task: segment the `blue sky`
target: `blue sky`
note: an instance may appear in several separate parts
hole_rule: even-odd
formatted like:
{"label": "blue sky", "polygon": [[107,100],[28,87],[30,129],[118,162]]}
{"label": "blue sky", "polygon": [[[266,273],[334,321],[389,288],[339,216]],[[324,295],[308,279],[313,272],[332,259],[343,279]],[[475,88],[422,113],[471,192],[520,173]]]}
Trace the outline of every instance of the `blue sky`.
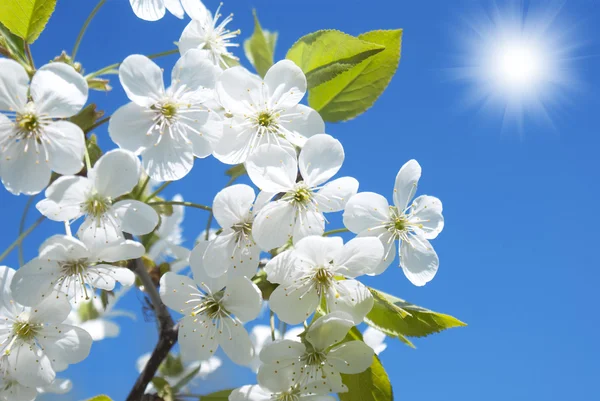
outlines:
{"label": "blue sky", "polygon": [[[339,175],[352,175],[360,181],[362,191],[375,191],[391,199],[394,177],[403,163],[415,157],[424,169],[418,193],[434,195],[443,200],[446,225],[443,232],[433,243],[442,261],[437,277],[422,289],[411,285],[398,267],[391,267],[383,276],[366,280],[368,284],[425,307],[456,316],[470,325],[416,341],[416,351],[392,340],[381,358],[393,384],[396,399],[411,401],[449,399],[498,401],[563,400],[593,401],[598,395],[597,386],[600,325],[597,320],[599,265],[593,256],[600,218],[594,211],[599,197],[600,159],[597,155],[600,100],[600,44],[597,40],[600,9],[595,1],[573,0],[563,5],[552,32],[562,34],[571,51],[568,66],[579,84],[557,94],[548,112],[553,122],[544,122],[535,114],[527,114],[521,127],[502,121],[501,109],[465,106],[471,85],[453,80],[447,70],[464,61],[464,35],[473,35],[465,26],[494,5],[484,1],[400,1],[368,0],[282,2],[273,0],[232,0],[225,3],[223,13],[235,12],[232,28],[240,28],[244,39],[252,33],[251,9],[255,6],[264,28],[280,31],[275,58],[281,59],[296,39],[317,29],[334,28],[354,35],[374,29],[404,28],[402,59],[396,76],[372,109],[351,122],[327,125],[327,132],[342,141],[347,159]],[[136,379],[135,359],[152,348],[156,339],[154,323],[143,319],[141,296],[132,291],[120,306],[138,312],[137,322],[121,320],[123,333],[118,339],[95,343],[90,358],[66,371],[75,386],[71,395],[60,399],[80,400],[102,392],[122,401]],[[171,49],[187,22],[169,15],[155,24],[136,19],[126,0],[109,0],[87,32],[78,57],[88,72],[118,61],[133,53],[148,54]],[[84,18],[93,7],[93,0],[60,0],[47,29],[32,48],[38,65],[71,48]],[[226,181],[225,166],[212,159],[198,160],[191,174],[165,191],[170,196],[181,192],[187,200],[208,204]],[[4,228],[0,233],[0,249],[8,245],[16,236],[25,197],[15,197],[0,188]],[[254,379],[248,370],[230,365],[193,391],[203,393],[245,384]],[[111,94],[94,93],[91,99],[109,114],[128,100],[116,79]],[[25,241],[25,258],[33,258],[42,239],[62,229],[59,224],[46,222]],[[183,230],[189,246],[205,225],[206,212],[188,209]],[[105,126],[96,131],[104,150],[112,149]],[[176,59],[170,57],[157,61],[168,72]],[[341,228],[341,217],[332,217],[329,228]],[[4,263],[17,267],[15,252]],[[214,10],[218,1],[206,0],[207,7]]]}

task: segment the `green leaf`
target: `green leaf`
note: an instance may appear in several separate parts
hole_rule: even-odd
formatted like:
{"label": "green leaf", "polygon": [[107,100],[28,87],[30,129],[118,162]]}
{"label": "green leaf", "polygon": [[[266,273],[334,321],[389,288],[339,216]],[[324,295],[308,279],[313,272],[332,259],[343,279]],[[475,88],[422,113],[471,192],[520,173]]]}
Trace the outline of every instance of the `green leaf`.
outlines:
{"label": "green leaf", "polygon": [[77,114],[69,118],[69,121],[79,126],[86,133],[93,127],[97,120],[104,116],[104,111],[98,110],[96,104],[91,103],[84,108]]}
{"label": "green leaf", "polygon": [[269,68],[273,65],[273,56],[278,34],[275,32],[272,33],[262,29],[255,10],[253,10],[254,20],[255,24],[253,33],[251,37],[244,41],[244,51],[249,61],[253,65],[260,76],[264,77]]}
{"label": "green leaf", "polygon": [[193,379],[194,379],[199,372],[201,368],[201,366],[199,366],[193,370],[188,374],[178,381],[173,387],[173,391],[176,393],[178,392],[185,386]]}
{"label": "green leaf", "polygon": [[99,395],[87,400],[88,401],[111,401],[113,400],[109,397],[105,395]]}
{"label": "green leaf", "polygon": [[233,390],[234,389],[226,389],[228,390],[224,390],[205,395],[201,396],[198,401],[228,401],[229,397],[229,396]]}
{"label": "green leaf", "polygon": [[19,37],[24,39],[30,44],[34,42],[39,36],[43,30],[54,10],[56,5],[56,0],[2,0],[0,3],[0,22],[6,26],[12,33]]}
{"label": "green leaf", "polygon": [[385,50],[367,59],[331,80],[311,89],[309,93],[308,102],[311,107],[319,112],[325,121],[334,122],[349,120],[361,114],[372,106],[376,100],[383,92],[389,83],[397,69],[400,57],[402,30],[380,30],[358,35],[359,39],[385,46]]}
{"label": "green leaf", "polygon": [[163,401],[174,401],[175,399],[173,390],[168,382],[164,378],[160,377],[153,377],[152,382],[157,391],[157,395],[163,399]]}
{"label": "green leaf", "polygon": [[[378,357],[374,354],[372,366],[362,373],[350,375],[342,374],[342,381],[348,388],[348,392],[338,394],[341,401],[393,401],[393,393],[391,384],[389,378]],[[362,341],[362,335],[356,327],[353,327],[348,334],[345,341],[352,341],[357,340]]]}
{"label": "green leaf", "polygon": [[449,328],[467,326],[463,322],[449,315],[435,312],[409,303],[401,299],[386,293],[370,288],[375,301],[374,306],[365,319],[366,323],[390,336],[399,338],[405,343],[408,341],[408,345],[413,345],[404,337],[421,337],[440,332]]}
{"label": "green leaf", "polygon": [[235,179],[246,174],[247,174],[244,164],[237,164],[239,165],[235,165],[224,172],[224,173],[232,179]]}
{"label": "green leaf", "polygon": [[88,153],[90,157],[90,161],[92,166],[94,166],[94,165],[98,159],[102,156],[102,151],[97,144],[97,138],[95,134],[91,134],[86,141],[86,145]]}
{"label": "green leaf", "polygon": [[294,62],[302,69],[306,76],[309,89],[317,86],[334,78],[372,56],[383,51],[386,46],[368,42],[336,30],[320,30],[300,38],[288,51],[286,58]]}
{"label": "green leaf", "polygon": [[12,33],[2,24],[0,22],[0,53],[3,47],[7,52],[5,55],[2,51],[2,55],[19,60],[23,63],[27,64],[27,59],[25,53],[24,41],[20,38]]}

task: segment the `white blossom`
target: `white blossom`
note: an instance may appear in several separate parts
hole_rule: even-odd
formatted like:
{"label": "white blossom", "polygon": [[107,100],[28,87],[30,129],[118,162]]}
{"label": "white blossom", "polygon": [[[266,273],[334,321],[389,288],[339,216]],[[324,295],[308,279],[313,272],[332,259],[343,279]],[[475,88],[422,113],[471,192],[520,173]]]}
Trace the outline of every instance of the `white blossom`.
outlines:
{"label": "white blossom", "polygon": [[[299,324],[308,318],[320,304],[322,299],[326,300],[327,311],[342,311],[351,316],[356,325],[361,323],[366,315],[373,307],[373,297],[368,288],[353,278],[372,272],[381,262],[383,255],[383,246],[376,238],[355,238],[344,245],[342,239],[338,237],[309,236],[299,241],[292,250],[284,251],[267,263],[265,270],[269,282],[280,284],[270,296],[269,305],[281,320],[290,324]],[[338,279],[345,276],[345,280]]]}
{"label": "white blossom", "polygon": [[62,174],[75,174],[81,170],[85,146],[84,134],[81,128],[65,119],[78,113],[86,102],[88,95],[88,86],[86,80],[69,65],[59,62],[50,63],[40,68],[29,82],[29,76],[23,67],[15,61],[7,59],[0,59],[0,110],[7,114],[0,113],[0,176],[5,187],[12,193],[17,195],[21,193],[30,195],[38,193],[48,185],[52,171]]}
{"label": "white blossom", "polygon": [[255,200],[255,191],[248,185],[238,184],[223,189],[215,196],[212,209],[216,220],[223,229],[209,244],[204,255],[204,265],[209,276],[217,277],[225,273],[235,276],[242,276],[253,277],[260,262],[260,249],[256,244],[252,236],[252,227],[254,216],[253,204]]}
{"label": "white blossom", "polygon": [[193,13],[194,9],[204,7],[200,0],[129,0],[135,15],[142,20],[151,21],[156,21],[163,18],[167,10],[177,18],[182,19],[185,13],[191,16]]}
{"label": "white blossom", "polygon": [[418,197],[410,203],[416,192],[418,181],[421,175],[421,168],[416,160],[410,160],[400,170],[396,178],[393,198],[395,206],[390,206],[385,198],[378,194],[370,192],[360,193],[352,197],[346,206],[344,214],[344,224],[351,231],[361,236],[374,236],[380,239],[385,247],[385,253],[383,261],[379,268],[373,273],[378,274],[386,270],[395,258],[396,251],[395,240],[400,241],[400,264],[406,276],[414,285],[422,286],[433,279],[439,267],[439,258],[429,241],[436,238],[443,228],[444,224],[441,201],[435,197],[424,195]]}
{"label": "white blossom", "polygon": [[209,359],[220,346],[232,361],[241,365],[247,365],[252,357],[252,345],[243,323],[255,319],[260,312],[262,299],[261,292],[253,282],[245,277],[235,277],[228,280],[226,275],[216,278],[211,278],[207,275],[203,262],[206,242],[200,242],[190,255],[190,265],[195,279],[169,272],[162,276],[160,282],[160,294],[164,303],[172,309],[184,315],[179,324],[179,342],[184,360],[188,361]]}
{"label": "white blossom", "polygon": [[386,334],[372,327],[367,327],[363,333],[363,341],[374,350],[375,354],[379,355],[382,352],[387,348],[387,344],[385,342]]}
{"label": "white blossom", "polygon": [[309,107],[299,104],[307,89],[306,79],[301,69],[288,59],[278,62],[268,70],[263,80],[240,66],[233,67],[225,70],[216,83],[216,92],[219,100],[230,117],[224,124],[223,138],[215,149],[214,156],[226,164],[242,164],[260,145],[271,144],[291,149],[293,145],[302,146],[308,137],[324,132],[324,122],[318,113]]}
{"label": "white blossom", "polygon": [[56,378],[51,384],[35,387],[28,387],[21,384],[12,376],[8,360],[8,356],[5,355],[0,358],[0,365],[1,369],[0,374],[0,401],[34,401],[38,395],[46,393],[61,394],[66,394],[71,390],[72,384],[70,380]]}
{"label": "white blossom", "polygon": [[131,102],[118,109],[111,118],[109,124],[109,132],[111,139],[121,147],[141,155],[144,169],[151,178],[158,181],[168,181],[177,180],[188,174],[194,164],[194,157],[204,158],[210,155],[214,147],[221,137],[223,128],[220,116],[205,105],[214,97],[214,85],[220,70],[207,60],[202,51],[192,49],[181,57],[172,70],[171,86],[165,90],[162,70],[153,61],[142,55],[132,55],[126,58],[119,68],[119,79]]}
{"label": "white blossom", "polygon": [[56,221],[71,221],[85,215],[85,219],[78,231],[78,235],[84,242],[102,244],[110,243],[123,238],[123,232],[139,235],[146,234],[152,231],[158,223],[159,217],[155,210],[151,206],[136,200],[130,199],[116,200],[121,196],[130,193],[137,184],[140,174],[140,162],[134,154],[125,150],[117,149],[108,152],[99,159],[87,177],[77,176],[64,176],[59,178],[48,187],[45,193],[46,198],[39,202],[36,206],[41,213],[50,219]]}
{"label": "white blossom", "polygon": [[65,370],[69,365],[80,362],[88,356],[92,342],[91,336],[83,329],[62,323],[69,317],[70,305],[67,299],[62,297],[49,297],[34,307],[25,307],[14,301],[10,288],[15,271],[2,265],[0,269],[0,287],[3,305],[0,309],[0,353],[7,356],[6,360],[0,360],[4,363],[0,370],[8,369],[10,376],[23,386],[33,388],[49,385],[55,380],[56,372]]}
{"label": "white blossom", "polygon": [[[344,151],[340,142],[326,134],[319,134],[308,139],[298,158],[281,148],[271,145],[262,145],[250,156],[246,163],[246,168],[251,179],[264,193],[258,197],[268,195],[272,197],[277,193],[284,194],[276,200],[265,205],[256,215],[253,226],[253,238],[263,250],[269,250],[281,246],[291,238],[296,242],[309,235],[323,235],[325,223],[324,212],[335,212],[343,210],[347,202],[358,190],[358,181],[351,177],[342,177],[325,184],[325,182],[335,175],[341,167],[344,159]],[[300,177],[298,177],[298,167],[300,172]]]}
{"label": "white blossom", "polygon": [[[248,365],[253,372],[257,373],[262,363],[259,357],[260,353],[265,346],[273,342],[272,337],[271,328],[268,326],[259,324],[253,327],[250,333],[250,338],[253,345],[253,359]],[[305,330],[300,326],[287,329],[283,337],[282,337],[280,332],[276,328],[274,332],[276,341],[277,340],[282,338],[296,341],[300,341],[299,335]]]}
{"label": "white blossom", "polygon": [[224,69],[229,66],[228,60],[238,60],[238,58],[228,51],[228,47],[238,47],[239,44],[230,41],[240,34],[239,30],[231,31],[225,27],[232,21],[233,14],[229,15],[219,23],[218,21],[221,16],[220,12],[221,4],[217,9],[214,16],[211,13],[202,3],[198,2],[195,7],[189,7],[185,9],[193,20],[186,27],[177,43],[181,55],[183,55],[192,49],[199,49],[217,66]]}
{"label": "white blossom", "polygon": [[280,340],[266,346],[260,354],[260,358],[264,365],[260,369],[258,375],[259,383],[283,382],[285,377],[291,374],[298,389],[319,394],[340,393],[349,391],[347,386],[342,383],[341,374],[356,374],[364,371],[371,366],[374,354],[372,349],[362,341],[352,341],[340,343],[354,324],[350,316],[343,312],[333,312],[319,318],[308,328],[304,343],[290,340]]}
{"label": "white blossom", "polygon": [[[169,216],[165,215],[161,215],[160,223],[154,234],[157,239],[153,242],[148,251],[148,257],[158,263],[165,261],[170,260],[170,271],[176,272],[180,271],[189,265],[189,260],[190,250],[182,246],[183,240],[182,229],[181,225],[184,219],[185,209],[184,205],[172,205],[173,213]],[[175,195],[172,200],[176,202],[182,202],[184,198],[180,195]]]}
{"label": "white blossom", "polygon": [[140,243],[129,240],[125,240],[112,243],[99,247],[88,246],[83,242],[71,236],[61,235],[55,235],[46,240],[40,247],[38,256],[20,268],[13,279],[11,289],[17,302],[29,306],[34,306],[45,299],[57,297],[62,295],[67,299],[77,302],[87,301],[95,297],[95,288],[109,291],[113,290],[117,282],[130,287],[135,281],[135,274],[127,268],[114,264],[120,261],[139,258],[144,254],[144,248]]}

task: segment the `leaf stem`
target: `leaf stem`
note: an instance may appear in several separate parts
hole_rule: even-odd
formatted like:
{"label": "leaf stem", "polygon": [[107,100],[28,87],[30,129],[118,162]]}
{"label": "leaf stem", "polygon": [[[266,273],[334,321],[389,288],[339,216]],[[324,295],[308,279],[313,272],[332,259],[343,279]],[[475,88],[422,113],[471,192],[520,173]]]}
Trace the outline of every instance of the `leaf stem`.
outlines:
{"label": "leaf stem", "polygon": [[24,46],[27,58],[29,63],[32,70],[33,71],[35,71],[36,70],[35,65],[29,44],[24,40]]}
{"label": "leaf stem", "polygon": [[78,51],[83,37],[89,25],[94,17],[98,12],[102,6],[106,3],[106,0],[100,0],[98,4],[94,8],[88,16],[83,25],[78,35],[73,48],[71,56],[74,61]]}
{"label": "leaf stem", "polygon": [[[86,80],[97,77],[104,74],[107,74],[110,70],[118,68],[123,62],[118,62],[102,68],[102,69],[96,71],[85,76]],[[156,53],[146,56],[150,59],[153,59],[174,54],[178,53],[180,51],[177,49],[173,49],[171,50]]]}
{"label": "leaf stem", "polygon": [[110,120],[111,116],[109,116],[95,122],[92,126],[87,129],[85,133],[90,132],[95,129],[104,124]]}
{"label": "leaf stem", "polygon": [[0,256],[0,262],[7,256],[9,255],[11,251],[21,243],[32,231],[44,221],[46,217],[44,216],[40,216],[29,228],[22,233],[21,234]]}
{"label": "leaf stem", "polygon": [[152,193],[149,196],[146,200],[146,202],[150,201],[151,200],[158,195],[167,187],[172,183],[172,181],[168,181],[166,182],[165,182],[160,186]]}
{"label": "leaf stem", "polygon": [[194,203],[185,201],[158,201],[156,202],[147,202],[147,204],[151,206],[156,205],[179,205],[183,206],[192,207],[208,211],[212,211],[211,207]]}
{"label": "leaf stem", "polygon": [[341,228],[339,229],[331,230],[323,233],[323,236],[328,236],[340,233],[348,232],[350,231],[346,228]]}
{"label": "leaf stem", "polygon": [[139,200],[141,199],[146,188],[150,180],[150,176],[147,176],[139,190],[137,194],[137,199]]}

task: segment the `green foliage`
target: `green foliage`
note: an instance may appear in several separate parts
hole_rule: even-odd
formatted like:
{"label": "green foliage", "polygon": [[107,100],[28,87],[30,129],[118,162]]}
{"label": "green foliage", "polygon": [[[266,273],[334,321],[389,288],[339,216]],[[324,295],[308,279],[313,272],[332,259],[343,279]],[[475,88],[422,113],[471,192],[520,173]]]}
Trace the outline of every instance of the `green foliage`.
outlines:
{"label": "green foliage", "polygon": [[270,32],[262,29],[255,10],[253,10],[255,26],[254,31],[251,37],[244,41],[244,51],[249,61],[253,65],[260,76],[264,77],[269,68],[273,65],[273,59],[274,51],[278,35],[276,32]]}
{"label": "green foliage", "polygon": [[370,288],[375,300],[374,307],[365,319],[366,323],[392,337],[398,337],[404,342],[411,346],[413,345],[404,337],[421,337],[440,332],[449,328],[467,326],[463,322],[449,315],[435,312],[409,303],[401,299],[377,290]]}
{"label": "green foliage", "polygon": [[200,370],[201,366],[199,366],[193,370],[173,386],[173,391],[176,393],[180,391],[186,385],[197,375]]}
{"label": "green foliage", "polygon": [[94,165],[98,159],[102,156],[102,151],[97,144],[97,138],[95,134],[91,134],[86,141],[86,143],[87,151],[90,157],[91,166],[95,166]]}
{"label": "green foliage", "polygon": [[340,74],[333,79],[313,88],[309,92],[308,104],[319,112],[325,121],[334,122],[349,120],[361,114],[371,107],[375,101],[384,91],[397,69],[400,57],[402,30],[380,30],[362,34],[357,37],[362,40],[385,46],[385,50],[363,61],[359,64]]}
{"label": "green foliage", "polygon": [[[391,384],[389,378],[378,357],[374,355],[371,367],[364,372],[352,375],[342,374],[342,381],[348,388],[348,392],[338,394],[341,401],[389,401],[393,400],[393,393]],[[344,342],[358,340],[362,341],[362,335],[356,327],[353,327],[345,338]]]}
{"label": "green foliage", "polygon": [[27,64],[27,59],[25,54],[24,41],[20,38],[12,33],[4,25],[0,23],[0,54],[6,56],[6,57],[15,59],[19,61],[23,64]]}
{"label": "green foliage", "polygon": [[320,30],[300,38],[288,51],[286,58],[294,62],[302,69],[306,76],[309,89],[317,86],[334,78],[372,56],[383,51],[386,46],[375,43],[370,43],[336,30]]}
{"label": "green foliage", "polygon": [[39,37],[55,8],[56,4],[56,0],[2,0],[0,3],[0,22],[6,26],[13,34],[25,40],[30,44],[34,42]]}
{"label": "green foliage", "polygon": [[234,389],[226,389],[228,390],[224,390],[216,392],[206,395],[200,397],[198,401],[228,401],[229,396],[233,390]]}
{"label": "green foliage", "polygon": [[163,378],[159,377],[155,377],[152,379],[152,383],[156,389],[158,396],[162,398],[163,401],[175,401],[175,395],[173,390],[168,382]]}
{"label": "green foliage", "polygon": [[88,401],[111,401],[113,400],[109,397],[105,395],[99,395],[87,400]]}
{"label": "green foliage", "polygon": [[84,108],[77,114],[69,118],[69,122],[70,121],[77,125],[85,132],[89,132],[97,121],[105,115],[104,111],[98,110],[96,104],[91,103]]}
{"label": "green foliage", "polygon": [[235,165],[227,170],[226,170],[225,174],[231,178],[231,179],[235,179],[239,177],[247,174],[244,164],[237,164],[239,165]]}

